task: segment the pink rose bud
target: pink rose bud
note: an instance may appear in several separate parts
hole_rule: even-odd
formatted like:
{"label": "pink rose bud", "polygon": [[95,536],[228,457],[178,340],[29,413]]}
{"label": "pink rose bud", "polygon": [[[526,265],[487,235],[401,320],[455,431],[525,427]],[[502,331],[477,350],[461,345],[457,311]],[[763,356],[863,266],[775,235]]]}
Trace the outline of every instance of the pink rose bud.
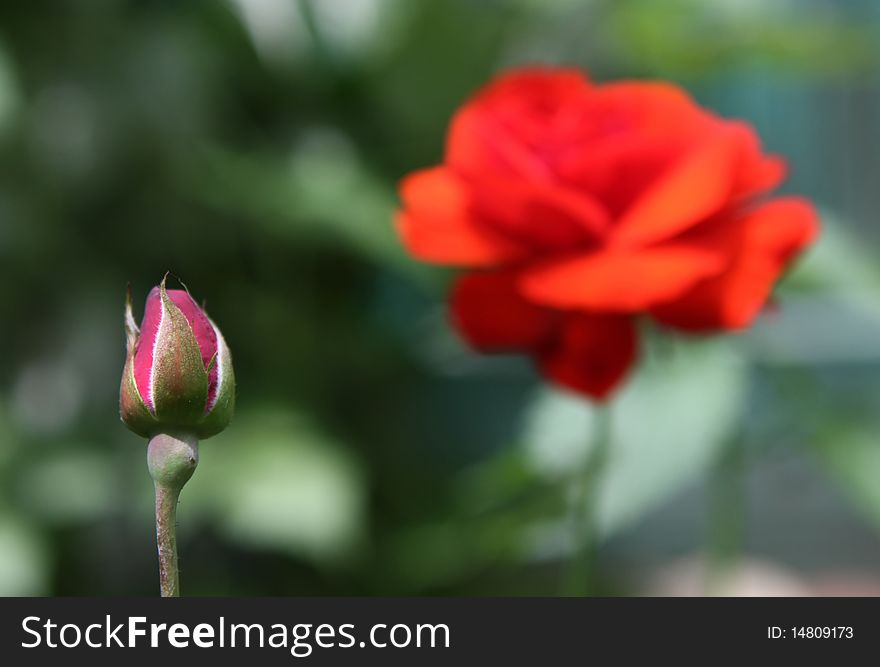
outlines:
{"label": "pink rose bud", "polygon": [[140,329],[136,325],[132,312],[130,292],[127,296],[125,322],[127,337],[127,354],[120,392],[120,412],[122,420],[133,432],[148,438],[163,432],[189,433],[201,439],[217,434],[227,426],[234,408],[234,377],[230,353],[219,329],[185,290],[166,290],[164,277],[162,283],[152,289],[147,298],[144,316]]}

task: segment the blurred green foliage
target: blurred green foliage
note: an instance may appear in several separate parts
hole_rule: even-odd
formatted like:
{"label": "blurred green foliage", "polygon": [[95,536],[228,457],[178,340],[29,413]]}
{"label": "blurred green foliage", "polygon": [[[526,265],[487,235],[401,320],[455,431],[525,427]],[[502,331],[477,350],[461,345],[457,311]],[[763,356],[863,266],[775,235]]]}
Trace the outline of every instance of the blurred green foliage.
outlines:
{"label": "blurred green foliage", "polygon": [[[499,67],[535,61],[581,64],[595,77],[668,77],[690,88],[703,102],[757,124],[769,147],[792,156],[795,188],[829,207],[823,241],[795,271],[778,297],[781,307],[745,337],[685,342],[653,331],[641,370],[614,406],[610,471],[598,494],[602,531],[617,554],[677,496],[705,500],[698,487],[728,442],[743,442],[755,467],[780,455],[807,458],[823,471],[813,484],[835,483],[870,520],[880,524],[878,429],[880,374],[880,275],[864,214],[878,151],[843,150],[878,140],[877,116],[859,114],[859,93],[878,105],[878,20],[869,3],[666,0],[236,0],[192,3],[66,0],[3,5],[0,16],[0,594],[152,594],[155,589],[151,493],[143,443],[119,423],[116,404],[123,354],[122,305],[127,281],[140,301],[168,268],[180,275],[222,328],[235,356],[240,412],[228,431],[203,445],[200,469],[183,493],[179,517],[185,594],[544,594],[557,592],[560,566],[572,551],[569,515],[578,462],[586,455],[594,415],[589,404],[542,387],[522,360],[478,357],[464,348],[447,326],[442,305],[447,272],[418,265],[401,252],[391,224],[396,182],[406,171],[438,161],[449,114]],[[653,545],[659,555],[700,549],[702,527],[693,539]],[[609,558],[605,590],[626,592]],[[851,527],[872,550],[880,541],[856,520]]]}

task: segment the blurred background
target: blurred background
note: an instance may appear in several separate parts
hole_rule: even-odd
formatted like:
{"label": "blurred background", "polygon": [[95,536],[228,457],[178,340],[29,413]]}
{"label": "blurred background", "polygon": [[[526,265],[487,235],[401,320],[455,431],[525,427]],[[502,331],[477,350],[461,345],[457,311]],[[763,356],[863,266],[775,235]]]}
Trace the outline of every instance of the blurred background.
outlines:
{"label": "blurred background", "polygon": [[0,9],[0,595],[156,594],[157,586],[151,487],[143,442],[120,423],[116,404],[124,353],[122,310],[126,282],[133,287],[138,317],[147,291],[171,268],[207,306],[234,353],[239,411],[229,430],[203,444],[200,468],[183,493],[179,512],[182,586],[187,595],[553,595],[561,592],[573,546],[572,499],[595,419],[588,403],[543,386],[523,359],[475,356],[459,342],[445,320],[444,296],[450,273],[418,264],[404,255],[391,225],[396,181],[408,171],[438,162],[448,116],[474,89],[503,67],[532,62],[577,64],[597,78],[668,78],[723,115],[747,119],[757,127],[768,149],[789,156],[793,173],[783,189],[812,197],[823,210],[823,238],[784,281],[772,310],[745,336],[686,340],[653,334],[640,369],[615,403],[609,471],[597,493],[601,534],[595,591],[607,594],[880,594],[880,94],[880,5],[869,0],[242,0],[183,3],[110,0],[4,3]]}

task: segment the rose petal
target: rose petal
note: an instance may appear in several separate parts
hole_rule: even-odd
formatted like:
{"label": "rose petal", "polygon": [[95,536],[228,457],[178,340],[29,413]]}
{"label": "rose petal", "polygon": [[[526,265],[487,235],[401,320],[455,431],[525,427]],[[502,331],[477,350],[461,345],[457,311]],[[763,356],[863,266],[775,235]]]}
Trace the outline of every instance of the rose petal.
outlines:
{"label": "rose petal", "polygon": [[663,172],[679,160],[686,147],[674,138],[666,137],[650,137],[634,133],[596,144],[591,144],[561,159],[558,164],[558,169],[563,182],[574,189],[590,194],[598,200],[613,219],[618,220],[647,187]]}
{"label": "rose petal", "polygon": [[450,296],[450,310],[454,325],[464,338],[474,347],[483,351],[505,351],[529,349],[542,344],[552,333],[559,316],[556,312],[530,303],[521,297],[516,289],[516,274],[508,271],[465,274],[456,281]]}
{"label": "rose petal", "polygon": [[[134,375],[138,391],[145,403],[151,410],[155,410],[153,403],[153,393],[150,386],[154,361],[156,337],[162,317],[162,305],[159,287],[153,287],[146,300],[144,316],[141,326],[141,333],[134,359]],[[202,360],[206,368],[217,349],[216,335],[207,317],[185,290],[166,290],[168,297],[184,315],[192,330],[198,344]],[[217,371],[215,366],[209,374],[209,400],[216,394]]]}
{"label": "rose petal", "polygon": [[488,230],[473,215],[467,190],[461,180],[447,169],[440,167],[415,172],[401,182],[401,195],[404,207],[397,215],[396,222],[404,243],[410,252],[424,261],[448,264],[472,266],[490,265],[510,260],[522,255],[523,249],[511,241]]}
{"label": "rose petal", "polygon": [[622,215],[615,228],[611,242],[618,247],[642,246],[670,238],[719,211],[731,197],[735,183],[741,150],[741,133],[726,129],[718,132],[672,166],[645,189]]}
{"label": "rose petal", "polygon": [[610,222],[609,216],[601,204],[587,194],[575,190],[561,183],[551,184],[510,179],[483,178],[473,179],[469,186],[473,192],[474,211],[486,226],[538,254],[551,249],[569,249],[595,245]]}
{"label": "rose petal", "polygon": [[692,145],[697,140],[723,123],[721,119],[702,108],[681,88],[668,83],[651,81],[621,81],[594,87],[589,102],[589,121],[583,123],[582,131],[591,148],[602,148],[636,136],[640,142],[651,142],[661,139],[668,143],[683,147]]}
{"label": "rose petal", "polygon": [[752,127],[743,122],[733,122],[729,124],[740,134],[740,154],[736,180],[733,187],[732,198],[742,200],[769,190],[779,185],[786,175],[787,168],[784,160],[777,156],[763,154],[759,137]]}
{"label": "rose petal", "polygon": [[162,316],[162,306],[159,288],[155,286],[149,293],[146,300],[144,315],[140,328],[140,336],[138,340],[134,360],[134,376],[138,392],[149,409],[154,412],[154,408],[150,386],[152,371],[154,350],[157,333]]}
{"label": "rose petal", "polygon": [[478,175],[488,172],[502,175],[545,179],[553,174],[541,151],[532,150],[534,146],[546,146],[555,135],[566,130],[577,122],[591,87],[583,73],[574,69],[553,69],[536,67],[517,70],[501,75],[471,98],[452,118],[446,144],[446,163],[463,174]]}
{"label": "rose petal", "polygon": [[637,335],[631,318],[623,316],[571,313],[566,315],[553,342],[542,349],[537,358],[540,370],[551,381],[595,399],[605,399],[624,377],[636,358],[637,350]]}
{"label": "rose petal", "polygon": [[722,270],[725,264],[724,253],[714,248],[670,245],[635,251],[610,252],[605,250],[584,256],[561,260],[524,270],[520,280],[520,286],[525,297],[537,303],[557,308],[578,308],[615,312],[635,312],[679,296],[701,280]]}
{"label": "rose petal", "polygon": [[681,89],[666,83],[629,81],[603,85],[593,89],[589,102],[589,113],[576,139],[568,142],[567,149],[559,155],[555,166],[562,179],[597,197],[615,217],[619,217],[649,185],[703,140],[707,133],[713,133],[723,126],[723,121],[702,109]]}
{"label": "rose petal", "polygon": [[666,325],[689,331],[706,331],[744,328],[750,324],[767,300],[774,284],[792,258],[815,238],[818,231],[818,220],[813,206],[804,199],[790,197],[769,202],[750,212],[716,223],[702,232],[702,243],[734,249],[733,260],[728,270],[719,276],[700,282],[685,294],[669,303],[654,307],[651,312],[654,318]]}

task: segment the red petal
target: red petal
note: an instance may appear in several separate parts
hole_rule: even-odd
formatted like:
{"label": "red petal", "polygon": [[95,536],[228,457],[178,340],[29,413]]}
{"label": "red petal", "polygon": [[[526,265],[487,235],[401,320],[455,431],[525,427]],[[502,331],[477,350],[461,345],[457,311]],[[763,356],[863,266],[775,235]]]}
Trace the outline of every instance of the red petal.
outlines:
{"label": "red petal", "polygon": [[731,124],[741,136],[740,143],[740,157],[737,172],[737,176],[733,190],[733,198],[744,199],[769,190],[779,185],[786,175],[786,162],[778,156],[763,154],[759,137],[752,127],[742,122],[735,122]]}
{"label": "red petal", "polygon": [[530,182],[522,180],[492,178],[488,176],[473,179],[471,186],[474,193],[474,209],[484,223],[501,235],[513,239],[536,252],[549,249],[593,246],[609,223],[609,216],[603,207],[590,196],[559,183]]}
{"label": "red petal", "polygon": [[152,372],[154,347],[155,342],[162,316],[162,305],[159,288],[155,286],[149,293],[146,300],[144,315],[140,328],[140,337],[138,341],[134,359],[134,373],[136,385],[141,398],[150,410],[154,409],[151,397],[150,384]]}
{"label": "red petal", "polygon": [[[154,346],[162,316],[162,304],[159,287],[153,287],[146,300],[144,317],[141,326],[141,334],[135,354],[134,365],[135,380],[139,393],[149,409],[153,410],[150,386],[152,373]],[[217,350],[216,334],[206,315],[185,290],[167,290],[168,297],[184,315],[192,329],[200,350],[203,363],[207,367]],[[215,363],[209,375],[208,405],[216,392],[217,380],[217,367]]]}
{"label": "red petal", "polygon": [[723,126],[722,121],[698,107],[682,89],[668,84],[648,82],[619,82],[594,88],[590,100],[588,117],[582,125],[580,136],[574,141],[569,141],[567,150],[558,157],[557,169],[563,179],[596,196],[615,217],[619,217],[653,181],[690,150],[701,142],[708,132],[715,132]]}
{"label": "red petal", "polygon": [[684,156],[647,186],[624,213],[616,226],[611,242],[616,245],[629,247],[649,244],[667,239],[704,220],[721,209],[730,199],[733,193],[741,151],[741,134],[727,129],[714,132],[712,137]]}
{"label": "red petal", "polygon": [[470,273],[459,278],[453,288],[450,298],[451,315],[455,326],[464,338],[477,349],[484,351],[505,351],[529,349],[542,344],[553,331],[560,314],[549,309],[534,305],[521,297],[516,290],[516,275],[511,271],[498,271],[483,273]]}
{"label": "red petal", "polygon": [[743,328],[751,323],[767,300],[775,282],[795,255],[812,241],[818,232],[818,223],[814,207],[804,199],[791,197],[772,201],[752,211],[718,224],[704,232],[704,243],[733,249],[733,260],[728,270],[720,276],[703,281],[678,299],[652,309],[651,313],[659,321],[670,326],[691,331],[706,331]]}
{"label": "red petal", "polygon": [[617,219],[629,208],[631,204],[661,172],[678,159],[684,148],[668,138],[648,138],[635,133],[597,144],[592,144],[560,160],[558,167],[561,179],[571,187],[585,193],[589,193],[600,201],[613,219]]}
{"label": "red petal", "polygon": [[510,241],[486,229],[473,215],[467,190],[459,178],[445,168],[440,167],[414,172],[403,180],[400,187],[404,208],[396,215],[396,222],[404,243],[410,252],[424,261],[469,266],[491,265],[512,259],[522,254],[521,249]]}
{"label": "red petal", "polygon": [[446,144],[446,162],[460,172],[475,176],[486,172],[532,178],[546,178],[551,172],[540,151],[535,151],[533,146],[547,146],[554,133],[564,129],[578,119],[591,86],[581,71],[573,69],[555,69],[535,67],[511,71],[498,77],[472,97],[456,114],[451,123]]}
{"label": "red petal", "polygon": [[636,358],[637,350],[637,336],[631,317],[572,313],[567,315],[554,341],[543,349],[538,356],[538,364],[543,374],[551,381],[595,399],[605,399],[624,377]]}
{"label": "red petal", "polygon": [[558,308],[579,308],[609,312],[636,312],[679,296],[701,280],[722,270],[725,264],[724,254],[713,248],[704,248],[679,245],[669,245],[649,249],[617,252],[602,251],[572,259],[560,260],[524,271],[520,283],[524,295],[535,302]]}
{"label": "red petal", "polygon": [[663,138],[681,144],[686,144],[718,124],[720,119],[698,106],[684,90],[674,85],[662,82],[644,81],[619,81],[594,88],[590,102],[593,121],[590,134],[593,141],[606,141],[636,135],[642,139]]}

